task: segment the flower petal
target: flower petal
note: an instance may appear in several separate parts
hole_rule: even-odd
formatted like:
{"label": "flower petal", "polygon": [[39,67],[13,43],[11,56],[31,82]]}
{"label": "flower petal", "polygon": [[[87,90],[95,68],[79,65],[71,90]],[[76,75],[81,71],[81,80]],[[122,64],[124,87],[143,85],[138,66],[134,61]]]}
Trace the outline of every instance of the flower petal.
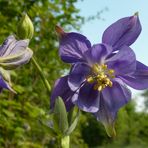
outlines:
{"label": "flower petal", "polygon": [[11,36],[10,36],[5,40],[3,44],[0,48],[0,56],[5,57],[7,57],[9,55],[15,55],[13,54],[17,55],[19,53],[24,51],[28,47],[29,41],[28,39],[24,40],[19,40],[18,42],[12,34]]}
{"label": "flower petal", "polygon": [[63,33],[60,38],[60,48],[59,53],[61,57],[61,58],[64,62],[71,63],[80,62],[85,61],[84,56],[84,52],[88,50],[90,47],[91,49],[91,44],[88,39],[84,36],[80,34],[71,32],[72,33]]}
{"label": "flower petal", "polygon": [[115,55],[108,59],[106,61],[107,64],[110,69],[114,69],[115,71],[115,75],[124,75],[129,74],[134,72],[136,68],[136,59],[135,54],[131,48],[127,46],[123,46],[121,50],[118,51]]}
{"label": "flower petal", "polygon": [[72,95],[73,97],[74,92],[71,91],[69,87],[67,82],[68,78],[68,76],[64,76],[64,77],[59,78],[61,79],[56,80],[51,96],[51,100],[50,107],[52,109],[54,108],[54,104],[57,97],[60,96],[63,100],[65,104],[67,111],[68,111],[74,106],[71,100]]}
{"label": "flower petal", "polygon": [[2,91],[2,88],[7,89],[15,93],[15,91],[11,88],[10,84],[3,79],[1,75],[0,76],[0,91]]}
{"label": "flower petal", "polygon": [[113,86],[111,87],[107,87],[102,91],[103,97],[103,98],[105,105],[110,112],[116,112],[118,111],[120,107],[124,106],[131,98],[131,92],[120,79],[116,78],[113,81]]}
{"label": "flower petal", "polygon": [[97,45],[93,45],[91,49],[86,51],[85,55],[88,63],[91,65],[97,63],[104,63],[105,58],[112,53],[112,48],[109,46],[105,44],[95,44]]}
{"label": "flower petal", "polygon": [[134,73],[130,75],[124,76],[120,76],[120,77],[126,84],[135,89],[139,90],[143,90],[148,88],[148,68],[147,66],[143,64],[138,61],[137,60],[137,64],[135,73]]}
{"label": "flower petal", "polygon": [[99,110],[100,98],[99,92],[96,90],[94,90],[94,84],[85,83],[80,89],[78,92],[77,90],[77,94],[76,92],[72,99],[73,103],[77,105],[80,109],[87,112],[91,112],[93,113],[98,111]]}
{"label": "flower petal", "polygon": [[104,100],[103,99],[102,93],[100,96],[100,107],[98,112],[96,113],[94,113],[94,115],[98,121],[100,121],[105,127],[107,133],[109,137],[115,137],[116,133],[114,127],[115,119],[117,115],[117,112],[110,112],[107,107]]}
{"label": "flower petal", "polygon": [[28,63],[31,58],[33,54],[32,50],[28,48],[23,51],[17,54],[11,55],[6,56],[8,57],[4,57],[0,58],[0,66],[7,70],[12,70],[27,63]]}
{"label": "flower petal", "polygon": [[7,50],[11,44],[11,43],[16,42],[16,40],[14,36],[12,35],[8,37],[3,43],[0,47],[0,56],[3,56],[4,54]]}
{"label": "flower petal", "polygon": [[118,110],[128,102],[131,98],[131,93],[129,89],[127,89],[123,82],[119,79],[115,78],[113,82],[113,86],[110,88],[111,87],[106,87],[102,92],[100,99],[100,107],[98,112],[94,114],[96,116],[97,120],[101,121],[104,125],[107,131],[108,129],[112,130],[107,132],[112,132],[107,134],[110,136],[115,134],[114,128],[114,124],[117,113]]}
{"label": "flower petal", "polygon": [[73,91],[77,90],[86,79],[86,78],[89,74],[91,69],[90,68],[87,64],[83,63],[77,63],[79,64],[75,64],[72,69],[68,77],[68,84],[71,90]]}
{"label": "flower petal", "polygon": [[130,17],[126,17],[121,19],[114,23],[106,29],[104,33],[102,38],[102,42],[107,44],[113,46],[114,50],[119,50],[121,46],[125,45],[129,46],[133,43],[135,42],[135,41],[138,37],[141,32],[142,29],[141,26],[138,15],[137,14],[135,15]]}

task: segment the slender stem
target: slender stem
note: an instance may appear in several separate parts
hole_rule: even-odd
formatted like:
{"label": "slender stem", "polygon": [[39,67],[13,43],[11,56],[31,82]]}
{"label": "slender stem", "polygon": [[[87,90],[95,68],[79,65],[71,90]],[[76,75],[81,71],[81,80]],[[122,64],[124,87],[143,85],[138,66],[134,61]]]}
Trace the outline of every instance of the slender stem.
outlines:
{"label": "slender stem", "polygon": [[32,57],[32,61],[35,66],[37,69],[43,81],[45,86],[47,89],[48,93],[52,92],[51,91],[51,87],[43,72],[43,71],[34,57]]}

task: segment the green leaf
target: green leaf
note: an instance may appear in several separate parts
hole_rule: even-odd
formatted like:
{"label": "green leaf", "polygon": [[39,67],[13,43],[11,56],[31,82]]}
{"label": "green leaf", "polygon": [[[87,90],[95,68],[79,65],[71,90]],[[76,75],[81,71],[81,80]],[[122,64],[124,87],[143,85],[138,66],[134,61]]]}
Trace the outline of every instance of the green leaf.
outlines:
{"label": "green leaf", "polygon": [[45,119],[40,120],[40,122],[44,127],[45,125],[45,127],[50,135],[52,136],[56,136],[56,134],[52,126],[53,120],[53,114],[51,114],[45,117],[47,118]]}
{"label": "green leaf", "polygon": [[15,117],[15,114],[12,112],[8,110],[4,109],[3,108],[3,113],[8,117],[12,118]]}
{"label": "green leaf", "polygon": [[78,110],[78,111],[75,118],[72,123],[69,127],[67,131],[66,130],[66,135],[70,135],[72,133],[76,126],[78,122],[80,115],[80,110]]}
{"label": "green leaf", "polygon": [[59,96],[56,100],[55,105],[53,118],[54,120],[54,127],[55,131],[57,131],[59,133],[64,134],[68,128],[68,122],[66,109],[63,101]]}

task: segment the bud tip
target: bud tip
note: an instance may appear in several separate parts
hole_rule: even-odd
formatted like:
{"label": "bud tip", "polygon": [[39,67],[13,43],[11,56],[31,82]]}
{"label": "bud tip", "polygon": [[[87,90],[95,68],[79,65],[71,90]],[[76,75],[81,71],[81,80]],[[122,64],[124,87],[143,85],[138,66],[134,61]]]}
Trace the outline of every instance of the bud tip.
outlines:
{"label": "bud tip", "polygon": [[65,34],[65,33],[62,27],[61,27],[57,25],[56,24],[55,29],[59,36],[61,36]]}
{"label": "bud tip", "polygon": [[134,16],[139,16],[139,12],[135,12]]}

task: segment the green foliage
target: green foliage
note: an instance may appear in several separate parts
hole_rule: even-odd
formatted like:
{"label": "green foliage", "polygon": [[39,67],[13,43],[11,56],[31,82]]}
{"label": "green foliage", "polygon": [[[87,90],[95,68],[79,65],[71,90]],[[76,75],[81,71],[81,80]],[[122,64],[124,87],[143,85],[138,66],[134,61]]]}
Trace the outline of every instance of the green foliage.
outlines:
{"label": "green foliage", "polygon": [[[11,78],[13,83],[13,87],[17,94],[9,94],[8,91],[3,91],[0,97],[0,147],[29,147],[33,148],[44,147],[56,147],[55,144],[58,141],[52,136],[50,128],[43,121],[48,121],[49,115],[49,98],[50,94],[46,90],[38,72],[34,67],[34,66],[30,61],[30,63],[20,68],[15,71],[11,72]],[[22,16],[23,11],[27,13],[33,22],[35,30],[35,34],[30,43],[30,48],[34,51],[34,55],[36,56],[39,63],[42,67],[46,77],[52,86],[56,78],[63,74],[66,67],[59,59],[58,54],[58,45],[57,43],[58,39],[54,30],[56,24],[64,27],[67,31],[71,28],[79,29],[79,27],[83,19],[83,18],[78,15],[79,10],[75,8],[75,4],[78,0],[65,1],[67,0],[31,0],[27,1],[23,0],[16,1],[10,0],[0,0],[0,27],[1,25],[0,33],[1,37],[0,40],[0,44],[8,35],[16,33],[18,24]]]}
{"label": "green foliage", "polygon": [[[26,101],[10,100],[6,100],[0,99],[0,113],[1,111],[0,118],[0,147],[20,147],[26,145],[31,145],[35,147],[35,146],[42,147],[42,143],[46,140],[45,139],[50,137],[50,135],[48,135],[48,129],[40,124],[40,120],[46,120],[48,119],[48,115],[46,114],[44,110],[34,105],[31,105],[30,102]],[[46,132],[47,136],[48,137],[44,137]],[[37,141],[40,140],[40,143]],[[41,139],[41,135],[43,136]],[[31,139],[28,137],[32,137]],[[49,140],[45,142],[49,142]]]}
{"label": "green foliage", "polygon": [[[134,148],[144,148],[148,146],[147,135],[148,137],[148,114],[143,112],[135,112],[135,104],[134,102],[130,102],[129,104],[120,110],[118,114],[117,119],[115,126],[117,134],[117,136],[113,138],[110,138],[106,135],[104,127],[98,122],[96,120],[92,115],[84,113],[82,115],[80,118],[80,121],[76,131],[72,134],[72,144],[76,146],[78,141],[81,148],[85,147],[87,148],[89,147],[94,148]],[[75,133],[79,131],[81,132],[79,133]]]}

